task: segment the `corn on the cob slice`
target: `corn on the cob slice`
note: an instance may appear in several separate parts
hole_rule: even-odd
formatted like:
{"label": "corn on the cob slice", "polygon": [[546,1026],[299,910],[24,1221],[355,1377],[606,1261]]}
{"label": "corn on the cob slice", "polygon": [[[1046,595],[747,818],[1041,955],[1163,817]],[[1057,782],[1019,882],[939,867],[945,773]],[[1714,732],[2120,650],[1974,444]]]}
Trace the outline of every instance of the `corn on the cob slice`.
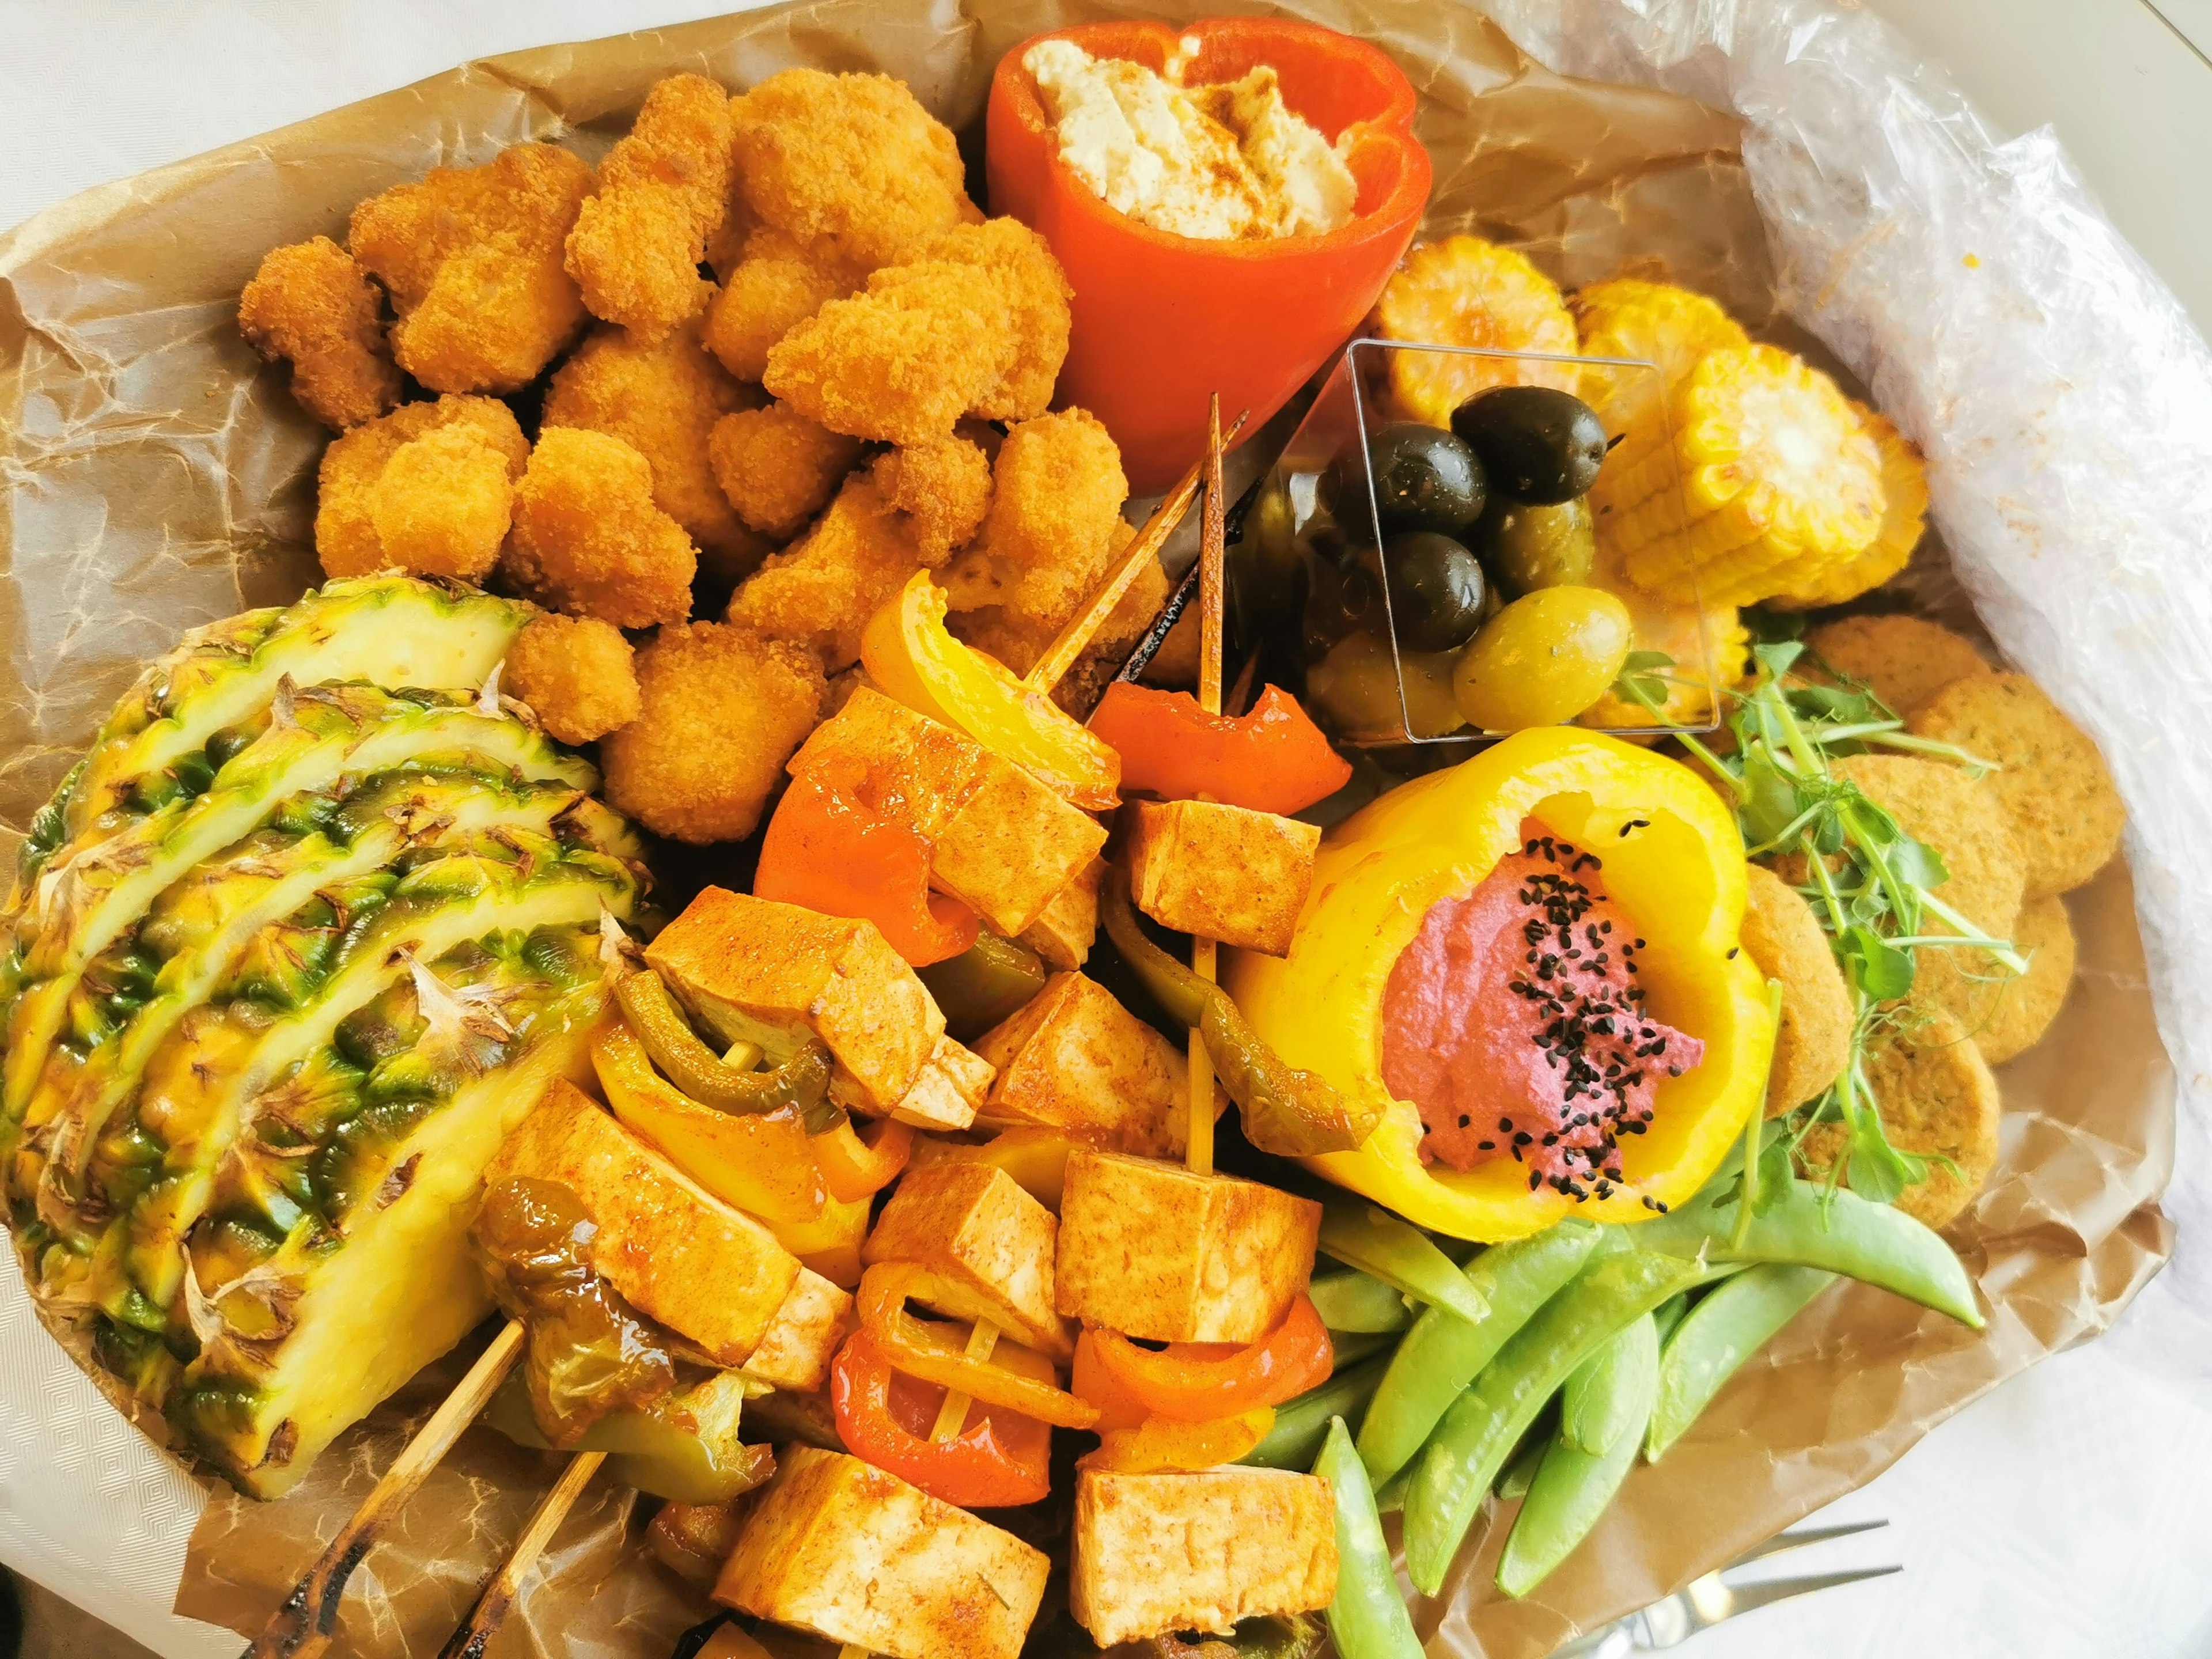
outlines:
{"label": "corn on the cob slice", "polygon": [[1880,526],[1884,502],[1879,451],[1855,410],[1828,379],[1778,348],[1758,344],[1706,353],[1672,397],[1676,489],[1662,455],[1615,456],[1620,471],[1601,522],[1618,544],[1632,580],[1662,596],[1687,580],[1705,604],[1749,604],[1809,586],[1868,548]]}
{"label": "corn on the cob slice", "polygon": [[[1667,686],[1662,717],[1666,723],[1692,726],[1708,724],[1717,714],[1721,690],[1743,680],[1748,665],[1749,637],[1735,605],[1701,602],[1687,582],[1675,584],[1656,594],[1630,580],[1617,540],[1601,533],[1589,583],[1620,598],[1630,614],[1632,651],[1664,653],[1675,665],[1662,672]],[[1660,721],[1641,704],[1609,692],[1577,719],[1577,724],[1610,729],[1646,727]]]}
{"label": "corn on the cob slice", "polygon": [[1851,404],[1879,449],[1884,507],[1881,525],[1870,545],[1856,557],[1838,566],[1815,584],[1771,601],[1778,609],[1802,610],[1843,603],[1887,581],[1906,566],[1923,535],[1929,498],[1924,461],[1917,447],[1878,411],[1855,400]]}
{"label": "corn on the cob slice", "polygon": [[1644,359],[1657,364],[1669,390],[1680,383],[1709,350],[1745,348],[1750,342],[1743,329],[1713,300],[1677,285],[1618,277],[1578,289],[1569,302],[1578,325],[1581,351],[1586,356]]}
{"label": "corn on the cob slice", "polygon": [[[1399,342],[1573,355],[1578,350],[1575,327],[1559,289],[1522,254],[1471,235],[1461,234],[1414,249],[1394,275],[1377,305],[1376,321],[1382,338]],[[1448,427],[1454,410],[1477,393],[1500,385],[1540,384],[1575,391],[1579,375],[1573,365],[1510,361],[1444,353],[1401,351],[1389,356],[1392,394],[1406,416],[1433,425]]]}

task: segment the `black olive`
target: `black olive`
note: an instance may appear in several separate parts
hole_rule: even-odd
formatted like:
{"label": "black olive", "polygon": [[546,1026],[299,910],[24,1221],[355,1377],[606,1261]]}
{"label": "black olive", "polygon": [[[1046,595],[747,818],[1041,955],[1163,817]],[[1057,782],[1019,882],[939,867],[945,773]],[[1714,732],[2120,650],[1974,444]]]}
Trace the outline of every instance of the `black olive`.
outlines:
{"label": "black olive", "polygon": [[[1482,620],[1486,584],[1480,562],[1461,543],[1434,532],[1413,532],[1393,536],[1383,545],[1381,560],[1396,635],[1402,648],[1425,652],[1447,651],[1461,645],[1474,633]],[[1364,557],[1374,559],[1371,550]]]}
{"label": "black olive", "polygon": [[1530,505],[1557,505],[1584,494],[1595,480],[1604,459],[1607,438],[1601,421],[1585,403],[1569,392],[1546,386],[1513,386],[1492,388],[1460,406],[1452,417],[1453,431],[1470,446],[1485,467],[1492,487]]}
{"label": "black olive", "polygon": [[[1449,431],[1417,422],[1401,422],[1382,428],[1369,440],[1368,459],[1373,480],[1376,510],[1383,534],[1425,530],[1457,537],[1472,526],[1482,512],[1487,491],[1483,465],[1466,443]],[[1357,462],[1355,451],[1346,461]]]}

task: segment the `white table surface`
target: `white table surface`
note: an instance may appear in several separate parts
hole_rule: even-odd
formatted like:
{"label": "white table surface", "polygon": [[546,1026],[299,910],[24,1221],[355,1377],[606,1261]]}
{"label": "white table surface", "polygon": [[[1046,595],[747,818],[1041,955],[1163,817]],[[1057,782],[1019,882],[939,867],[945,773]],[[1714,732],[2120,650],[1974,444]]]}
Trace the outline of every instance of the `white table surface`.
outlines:
{"label": "white table surface", "polygon": [[[1942,1427],[1887,1474],[1822,1518],[1889,1518],[1889,1528],[1771,1565],[1773,1572],[1897,1562],[1905,1572],[1784,1605],[1696,1638],[1682,1651],[1707,1659],[2175,1659],[2212,1653],[2212,1399],[2136,1361],[2157,1346],[2157,1286],[2111,1340],[2057,1357]],[[489,52],[711,15],[735,0],[0,0],[0,225],[11,224],[80,189],[252,135]],[[2005,131],[2053,123],[2121,229],[2212,331],[2212,0],[1872,0],[1876,9],[1947,68]],[[174,1620],[132,1632],[169,1655],[234,1652],[234,1637]]]}

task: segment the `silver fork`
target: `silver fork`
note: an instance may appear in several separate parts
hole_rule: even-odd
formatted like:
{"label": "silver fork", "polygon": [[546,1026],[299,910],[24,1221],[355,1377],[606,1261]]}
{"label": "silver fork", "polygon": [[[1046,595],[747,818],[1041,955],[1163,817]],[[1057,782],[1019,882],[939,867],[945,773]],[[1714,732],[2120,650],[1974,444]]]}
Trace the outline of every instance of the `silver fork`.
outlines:
{"label": "silver fork", "polygon": [[1896,1565],[1756,1582],[1739,1587],[1729,1585],[1722,1575],[1782,1552],[1887,1527],[1887,1519],[1798,1529],[1777,1535],[1718,1570],[1700,1577],[1675,1594],[1581,1638],[1556,1650],[1552,1659],[1622,1659],[1622,1656],[1674,1648],[1697,1632],[1744,1613],[1814,1591],[1889,1575],[1903,1570]]}

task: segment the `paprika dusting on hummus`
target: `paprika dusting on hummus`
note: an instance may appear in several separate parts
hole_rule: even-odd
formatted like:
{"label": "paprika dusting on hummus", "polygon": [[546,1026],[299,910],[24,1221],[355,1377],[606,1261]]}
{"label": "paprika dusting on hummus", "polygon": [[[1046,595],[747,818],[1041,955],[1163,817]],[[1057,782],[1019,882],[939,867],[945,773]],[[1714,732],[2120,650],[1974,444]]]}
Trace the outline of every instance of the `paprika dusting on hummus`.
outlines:
{"label": "paprika dusting on hummus", "polygon": [[1393,1094],[1417,1106],[1425,1129],[1419,1156],[1461,1171],[1505,1156],[1528,1167],[1530,1191],[1545,1185],[1573,1198],[1608,1197],[1621,1177],[1620,1138],[1646,1132],[1658,1079],[1682,1074],[1702,1060],[1703,1043],[1646,1015],[1634,957],[1644,944],[1604,890],[1599,857],[1551,836],[1533,818],[1523,823],[1524,848],[1505,858],[1467,898],[1437,902],[1389,974],[1382,1008],[1382,1079]]}

